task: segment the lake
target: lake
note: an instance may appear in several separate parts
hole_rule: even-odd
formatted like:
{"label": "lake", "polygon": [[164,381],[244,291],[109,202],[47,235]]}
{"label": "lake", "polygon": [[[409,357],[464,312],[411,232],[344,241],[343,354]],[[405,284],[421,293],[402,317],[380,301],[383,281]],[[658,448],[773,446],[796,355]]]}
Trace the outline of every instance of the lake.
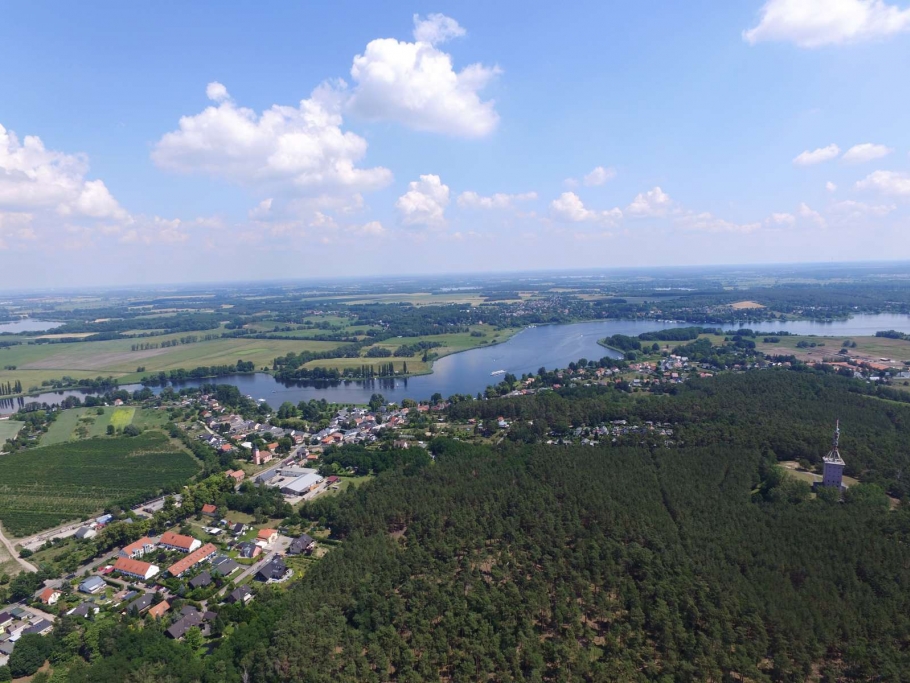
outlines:
{"label": "lake", "polygon": [[51,330],[63,324],[59,322],[41,321],[29,318],[22,319],[10,322],[0,322],[0,334],[4,333],[41,332]]}
{"label": "lake", "polygon": [[[502,380],[502,375],[491,376],[492,371],[502,370],[519,376],[524,373],[536,373],[539,368],[561,368],[580,359],[618,358],[621,354],[598,345],[597,340],[616,334],[637,335],[648,331],[687,326],[691,323],[644,320],[611,320],[563,325],[544,325],[523,330],[502,344],[482,347],[444,357],[434,363],[432,374],[403,379],[386,378],[363,382],[352,381],[283,383],[264,373],[225,376],[215,379],[190,381],[179,384],[174,388],[193,387],[212,382],[236,385],[243,394],[265,399],[275,409],[284,401],[295,403],[305,400],[322,399],[336,403],[367,403],[372,393],[381,393],[389,401],[399,402],[405,398],[427,400],[436,392],[446,397],[457,393],[473,395]],[[795,321],[784,323],[746,323],[741,326],[768,332],[785,331],[842,338],[873,335],[876,331],[893,329],[910,334],[910,316],[882,314],[856,316],[848,320],[831,322]],[[88,392],[70,390],[44,393],[26,400],[55,404],[70,396],[85,396]],[[26,402],[19,399],[0,400],[0,415],[14,412]],[[138,389],[138,384],[122,387],[130,391]]]}

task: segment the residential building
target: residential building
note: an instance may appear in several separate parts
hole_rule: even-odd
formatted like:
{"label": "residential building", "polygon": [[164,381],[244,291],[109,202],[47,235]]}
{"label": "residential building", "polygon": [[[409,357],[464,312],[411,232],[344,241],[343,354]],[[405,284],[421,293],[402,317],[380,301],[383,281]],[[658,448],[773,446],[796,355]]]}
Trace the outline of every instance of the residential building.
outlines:
{"label": "residential building", "polygon": [[40,601],[46,605],[51,606],[57,603],[62,594],[60,591],[52,588],[46,588],[40,592],[39,597]]}
{"label": "residential building", "polygon": [[277,541],[279,535],[277,531],[272,529],[261,529],[257,535],[257,543],[265,544],[266,545],[270,545],[276,541]]}
{"label": "residential building", "polygon": [[22,635],[29,634],[36,634],[44,636],[50,633],[53,629],[53,623],[45,619],[41,619],[22,631]]}
{"label": "residential building", "polygon": [[189,581],[189,586],[194,589],[209,586],[212,582],[212,577],[209,571],[204,571],[199,574]]}
{"label": "residential building", "polygon": [[145,593],[137,599],[130,603],[127,608],[127,612],[135,614],[140,614],[147,610],[153,605],[153,593]]}
{"label": "residential building", "polygon": [[258,545],[250,541],[237,544],[237,550],[241,558],[252,559],[257,557],[262,552],[262,548]]}
{"label": "residential building", "polygon": [[170,637],[176,640],[183,638],[190,629],[194,627],[202,627],[203,623],[202,615],[198,612],[193,612],[183,617],[168,628],[165,633]]}
{"label": "residential building", "polygon": [[98,576],[90,576],[85,579],[79,584],[78,589],[80,592],[90,594],[96,594],[104,590],[107,585],[105,581]]}
{"label": "residential building", "polygon": [[244,480],[245,476],[245,472],[242,470],[229,470],[225,473],[227,477],[233,478],[237,484],[238,484]]}
{"label": "residential building", "polygon": [[315,540],[307,534],[303,534],[290,543],[288,554],[295,555],[304,553],[308,554],[312,552],[315,547]]}
{"label": "residential building", "polygon": [[147,553],[152,552],[155,548],[155,544],[153,540],[147,537],[144,537],[122,548],[119,553],[119,556],[134,559],[140,558]]}
{"label": "residential building", "polygon": [[277,555],[257,572],[256,579],[269,583],[279,582],[289,578],[292,572],[286,565],[284,561],[280,556]]}
{"label": "residential building", "polygon": [[14,619],[12,615],[6,612],[0,612],[0,631],[4,630],[13,623]]}
{"label": "residential building", "polygon": [[161,617],[170,609],[170,605],[167,601],[163,601],[155,605],[150,608],[148,612],[148,616],[156,619]]}
{"label": "residential building", "polygon": [[215,517],[217,511],[217,507],[212,504],[204,504],[201,511],[203,515]]}
{"label": "residential building", "polygon": [[243,585],[229,594],[226,600],[229,604],[241,603],[245,605],[253,599],[253,595],[248,585]]}
{"label": "residential building", "polygon": [[66,615],[73,616],[78,616],[83,618],[87,618],[98,613],[99,611],[99,607],[89,602],[83,602],[78,606],[69,610]]}
{"label": "residential building", "polygon": [[212,574],[223,576],[228,576],[239,569],[240,567],[234,560],[226,556],[220,556],[212,559]]}
{"label": "residential building", "polygon": [[85,540],[93,538],[97,536],[97,532],[93,527],[84,526],[86,527],[81,527],[75,532],[75,537],[80,540],[85,539]]}
{"label": "residential building", "polygon": [[208,543],[203,546],[195,550],[168,568],[168,573],[177,578],[196,565],[209,559],[217,552],[217,547],[210,543]]}
{"label": "residential building", "polygon": [[160,546],[170,550],[179,551],[187,553],[194,551],[202,545],[200,541],[192,537],[179,534],[172,532],[165,532],[162,536],[159,542]]}
{"label": "residential building", "polygon": [[158,574],[160,570],[157,566],[137,560],[123,557],[119,557],[114,565],[114,570],[131,577],[143,580],[147,580],[152,577]]}

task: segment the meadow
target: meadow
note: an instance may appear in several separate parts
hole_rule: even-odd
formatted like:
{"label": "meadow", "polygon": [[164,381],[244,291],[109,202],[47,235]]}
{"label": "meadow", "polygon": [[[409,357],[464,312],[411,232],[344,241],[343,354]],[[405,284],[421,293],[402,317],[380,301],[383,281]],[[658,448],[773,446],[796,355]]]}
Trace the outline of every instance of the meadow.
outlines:
{"label": "meadow", "polygon": [[15,438],[24,423],[10,420],[0,420],[0,443],[4,442],[8,439]]}
{"label": "meadow", "polygon": [[132,423],[142,428],[159,427],[166,422],[166,414],[162,411],[131,407],[108,407],[99,408],[77,408],[61,411],[46,433],[40,437],[40,446],[45,446],[82,439],[106,436],[108,425],[112,425],[118,430]]}
{"label": "meadow", "polygon": [[3,476],[0,482],[0,520],[10,535],[23,537],[70,520],[85,519],[99,512],[107,505],[124,498],[146,494],[150,496],[162,489],[180,486],[198,471],[198,464],[190,455],[177,449],[163,433],[147,432],[139,436],[104,439],[91,439],[36,448],[0,457]]}

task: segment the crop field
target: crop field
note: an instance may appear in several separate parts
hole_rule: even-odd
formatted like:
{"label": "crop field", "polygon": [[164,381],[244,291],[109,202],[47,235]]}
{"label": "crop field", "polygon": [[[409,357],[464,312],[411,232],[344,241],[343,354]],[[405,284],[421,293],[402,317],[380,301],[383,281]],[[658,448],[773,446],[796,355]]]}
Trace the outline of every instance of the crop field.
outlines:
{"label": "crop field", "polygon": [[[18,368],[12,371],[0,370],[0,382],[20,380],[25,388],[40,386],[41,381],[60,378],[66,375],[76,378],[91,378],[110,375],[120,379],[121,383],[133,382],[149,373],[181,368],[189,369],[201,366],[232,364],[238,360],[253,361],[257,367],[270,366],[274,358],[292,351],[296,353],[306,350],[323,351],[339,347],[339,342],[286,339],[219,338],[214,340],[132,352],[131,347],[135,342],[131,339],[63,344],[22,345],[0,350],[1,366],[14,365]],[[181,336],[176,334],[153,338],[156,343]],[[136,372],[139,366],[145,367],[145,372]]]}
{"label": "crop field", "polygon": [[24,423],[10,420],[0,420],[0,443],[4,442],[8,439],[15,438]]}
{"label": "crop field", "polygon": [[160,427],[166,420],[166,413],[152,409],[128,407],[103,407],[100,415],[97,408],[75,408],[61,411],[56,419],[49,427],[47,433],[40,437],[40,447],[81,439],[106,436],[108,424],[119,430],[131,423],[143,428]]}
{"label": "crop field", "polygon": [[83,519],[100,511],[105,505],[124,497],[144,493],[152,494],[164,487],[179,486],[198,471],[197,463],[189,454],[177,450],[162,433],[148,432],[133,438],[92,439],[43,447],[0,457],[3,476],[0,480],[0,519],[10,534],[21,537],[55,526],[69,520]]}

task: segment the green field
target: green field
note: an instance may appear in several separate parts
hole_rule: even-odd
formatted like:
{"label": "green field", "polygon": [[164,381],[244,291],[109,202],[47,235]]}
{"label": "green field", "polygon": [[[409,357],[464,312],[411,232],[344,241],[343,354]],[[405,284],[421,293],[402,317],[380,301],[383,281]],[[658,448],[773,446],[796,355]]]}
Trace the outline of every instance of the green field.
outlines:
{"label": "green field", "polygon": [[100,416],[97,408],[77,408],[61,411],[54,422],[49,427],[47,433],[40,437],[40,446],[47,446],[81,439],[106,436],[108,425],[112,425],[118,430],[130,424],[134,424],[142,428],[159,427],[166,421],[166,412],[157,410],[129,407],[103,407]]}
{"label": "green field", "polygon": [[8,420],[0,420],[0,443],[4,442],[8,439],[15,438],[19,431],[23,425],[23,423],[6,419]]}
{"label": "green field", "polygon": [[94,514],[110,503],[128,496],[146,493],[152,494],[164,487],[179,486],[198,471],[197,462],[188,454],[177,450],[162,433],[147,432],[135,438],[93,439],[38,448],[0,457],[0,468],[3,474],[0,484],[0,519],[10,534],[22,537],[70,520],[83,519]]}

